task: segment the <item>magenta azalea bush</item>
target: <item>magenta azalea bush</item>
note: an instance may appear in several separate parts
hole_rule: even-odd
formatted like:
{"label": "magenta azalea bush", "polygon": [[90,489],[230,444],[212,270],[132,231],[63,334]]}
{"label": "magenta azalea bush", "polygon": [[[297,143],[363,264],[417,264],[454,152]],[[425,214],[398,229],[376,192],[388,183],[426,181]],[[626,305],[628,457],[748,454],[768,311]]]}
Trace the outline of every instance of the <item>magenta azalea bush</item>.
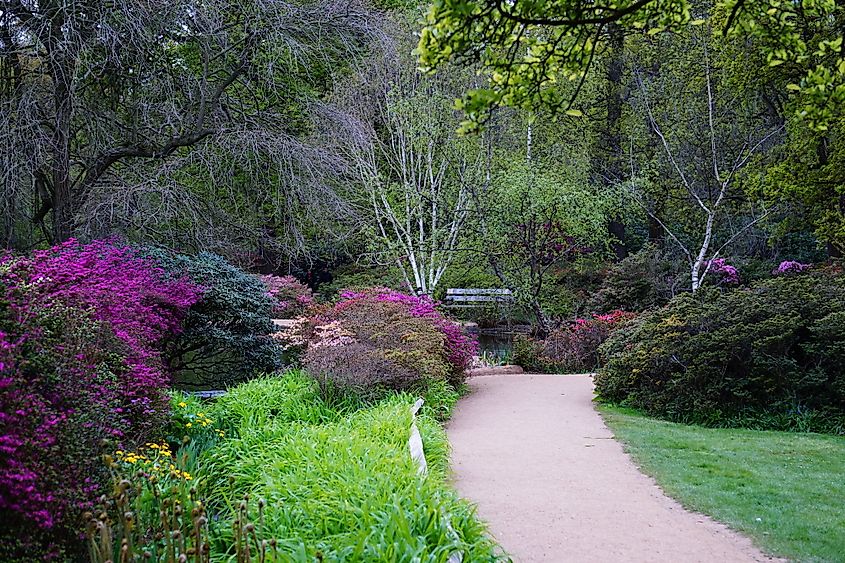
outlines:
{"label": "magenta azalea bush", "polygon": [[728,285],[735,285],[740,283],[740,277],[737,268],[727,263],[727,261],[723,258],[716,258],[708,263],[709,272],[717,276],[718,276],[720,283]]}
{"label": "magenta azalea bush", "polygon": [[782,261],[777,268],[773,270],[772,274],[776,276],[803,272],[811,267],[811,265],[798,262],[799,261]]}
{"label": "magenta azalea bush", "polygon": [[302,315],[315,302],[310,288],[292,276],[278,276],[269,274],[260,276],[261,279],[267,287],[267,293],[274,301],[273,313],[276,318],[294,318]]}
{"label": "magenta azalea bush", "polygon": [[[112,241],[97,241],[86,245],[71,241],[25,258],[6,257],[0,267],[0,475],[0,510],[4,511],[3,547],[2,560],[20,559],[22,550],[28,560],[56,555],[65,547],[76,544],[80,515],[100,492],[106,478],[102,455],[116,448],[129,448],[161,432],[169,411],[165,391],[169,375],[160,355],[168,339],[178,332],[190,306],[198,300],[202,289],[184,280],[171,278],[152,261],[138,256],[131,248]],[[49,537],[54,543],[50,551],[41,540]]]}

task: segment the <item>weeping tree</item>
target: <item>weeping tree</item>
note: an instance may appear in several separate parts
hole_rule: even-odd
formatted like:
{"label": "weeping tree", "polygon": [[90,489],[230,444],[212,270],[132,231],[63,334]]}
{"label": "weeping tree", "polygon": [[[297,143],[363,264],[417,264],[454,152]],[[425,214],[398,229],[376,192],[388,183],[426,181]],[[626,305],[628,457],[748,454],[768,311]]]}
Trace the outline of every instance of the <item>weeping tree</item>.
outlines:
{"label": "weeping tree", "polygon": [[6,245],[33,243],[39,233],[49,241],[59,241],[81,233],[119,228],[153,235],[162,228],[205,231],[195,236],[201,241],[214,226],[227,226],[230,233],[296,229],[296,225],[278,223],[278,214],[245,224],[238,217],[266,214],[276,202],[294,220],[307,212],[309,202],[337,202],[332,184],[343,167],[338,158],[307,142],[308,122],[303,103],[330,80],[333,67],[366,51],[382,36],[370,13],[353,1],[206,0],[128,0],[118,3],[89,0],[0,0],[0,186],[3,202],[2,236]]}

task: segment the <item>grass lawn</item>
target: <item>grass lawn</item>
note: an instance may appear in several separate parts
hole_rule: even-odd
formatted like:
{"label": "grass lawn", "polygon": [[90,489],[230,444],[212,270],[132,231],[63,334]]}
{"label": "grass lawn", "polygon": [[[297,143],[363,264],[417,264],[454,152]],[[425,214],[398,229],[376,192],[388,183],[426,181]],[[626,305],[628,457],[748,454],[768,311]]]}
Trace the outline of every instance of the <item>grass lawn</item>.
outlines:
{"label": "grass lawn", "polygon": [[654,477],[667,493],[689,508],[706,514],[753,538],[764,551],[797,561],[820,562],[845,561],[845,437],[823,435],[731,429],[715,429],[665,422],[646,417],[626,409],[598,406],[607,423],[645,473]]}

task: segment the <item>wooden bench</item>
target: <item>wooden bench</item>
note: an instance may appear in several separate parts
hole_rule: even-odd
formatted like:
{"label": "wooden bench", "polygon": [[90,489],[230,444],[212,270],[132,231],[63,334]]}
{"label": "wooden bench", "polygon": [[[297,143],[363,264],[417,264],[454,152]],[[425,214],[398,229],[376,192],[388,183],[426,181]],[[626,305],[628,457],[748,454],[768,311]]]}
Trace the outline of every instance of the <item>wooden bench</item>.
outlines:
{"label": "wooden bench", "polygon": [[467,288],[448,288],[446,293],[445,304],[450,307],[460,308],[479,307],[483,307],[489,305],[512,305],[514,301],[513,293],[508,289],[489,289]]}

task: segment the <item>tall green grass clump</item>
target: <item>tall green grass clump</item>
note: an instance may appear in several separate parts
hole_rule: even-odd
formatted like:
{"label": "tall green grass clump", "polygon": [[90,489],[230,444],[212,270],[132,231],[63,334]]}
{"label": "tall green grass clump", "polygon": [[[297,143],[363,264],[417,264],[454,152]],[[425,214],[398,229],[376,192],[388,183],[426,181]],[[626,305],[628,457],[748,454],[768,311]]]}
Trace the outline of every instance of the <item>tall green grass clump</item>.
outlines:
{"label": "tall green grass clump", "polygon": [[[230,521],[246,497],[250,499],[250,518],[261,538],[274,539],[282,561],[409,561],[446,562],[452,552],[463,552],[465,561],[496,561],[504,559],[475,516],[471,506],[459,499],[445,483],[449,447],[442,427],[426,414],[418,417],[430,473],[420,476],[408,449],[414,397],[397,393],[367,408],[348,396],[328,400],[316,382],[305,374],[293,372],[280,377],[260,379],[237,387],[215,405],[212,416],[226,427],[227,438],[203,454],[200,460],[203,475],[201,492],[220,522]],[[214,533],[212,549],[216,561],[229,561],[234,532],[231,526],[218,526]]]}

